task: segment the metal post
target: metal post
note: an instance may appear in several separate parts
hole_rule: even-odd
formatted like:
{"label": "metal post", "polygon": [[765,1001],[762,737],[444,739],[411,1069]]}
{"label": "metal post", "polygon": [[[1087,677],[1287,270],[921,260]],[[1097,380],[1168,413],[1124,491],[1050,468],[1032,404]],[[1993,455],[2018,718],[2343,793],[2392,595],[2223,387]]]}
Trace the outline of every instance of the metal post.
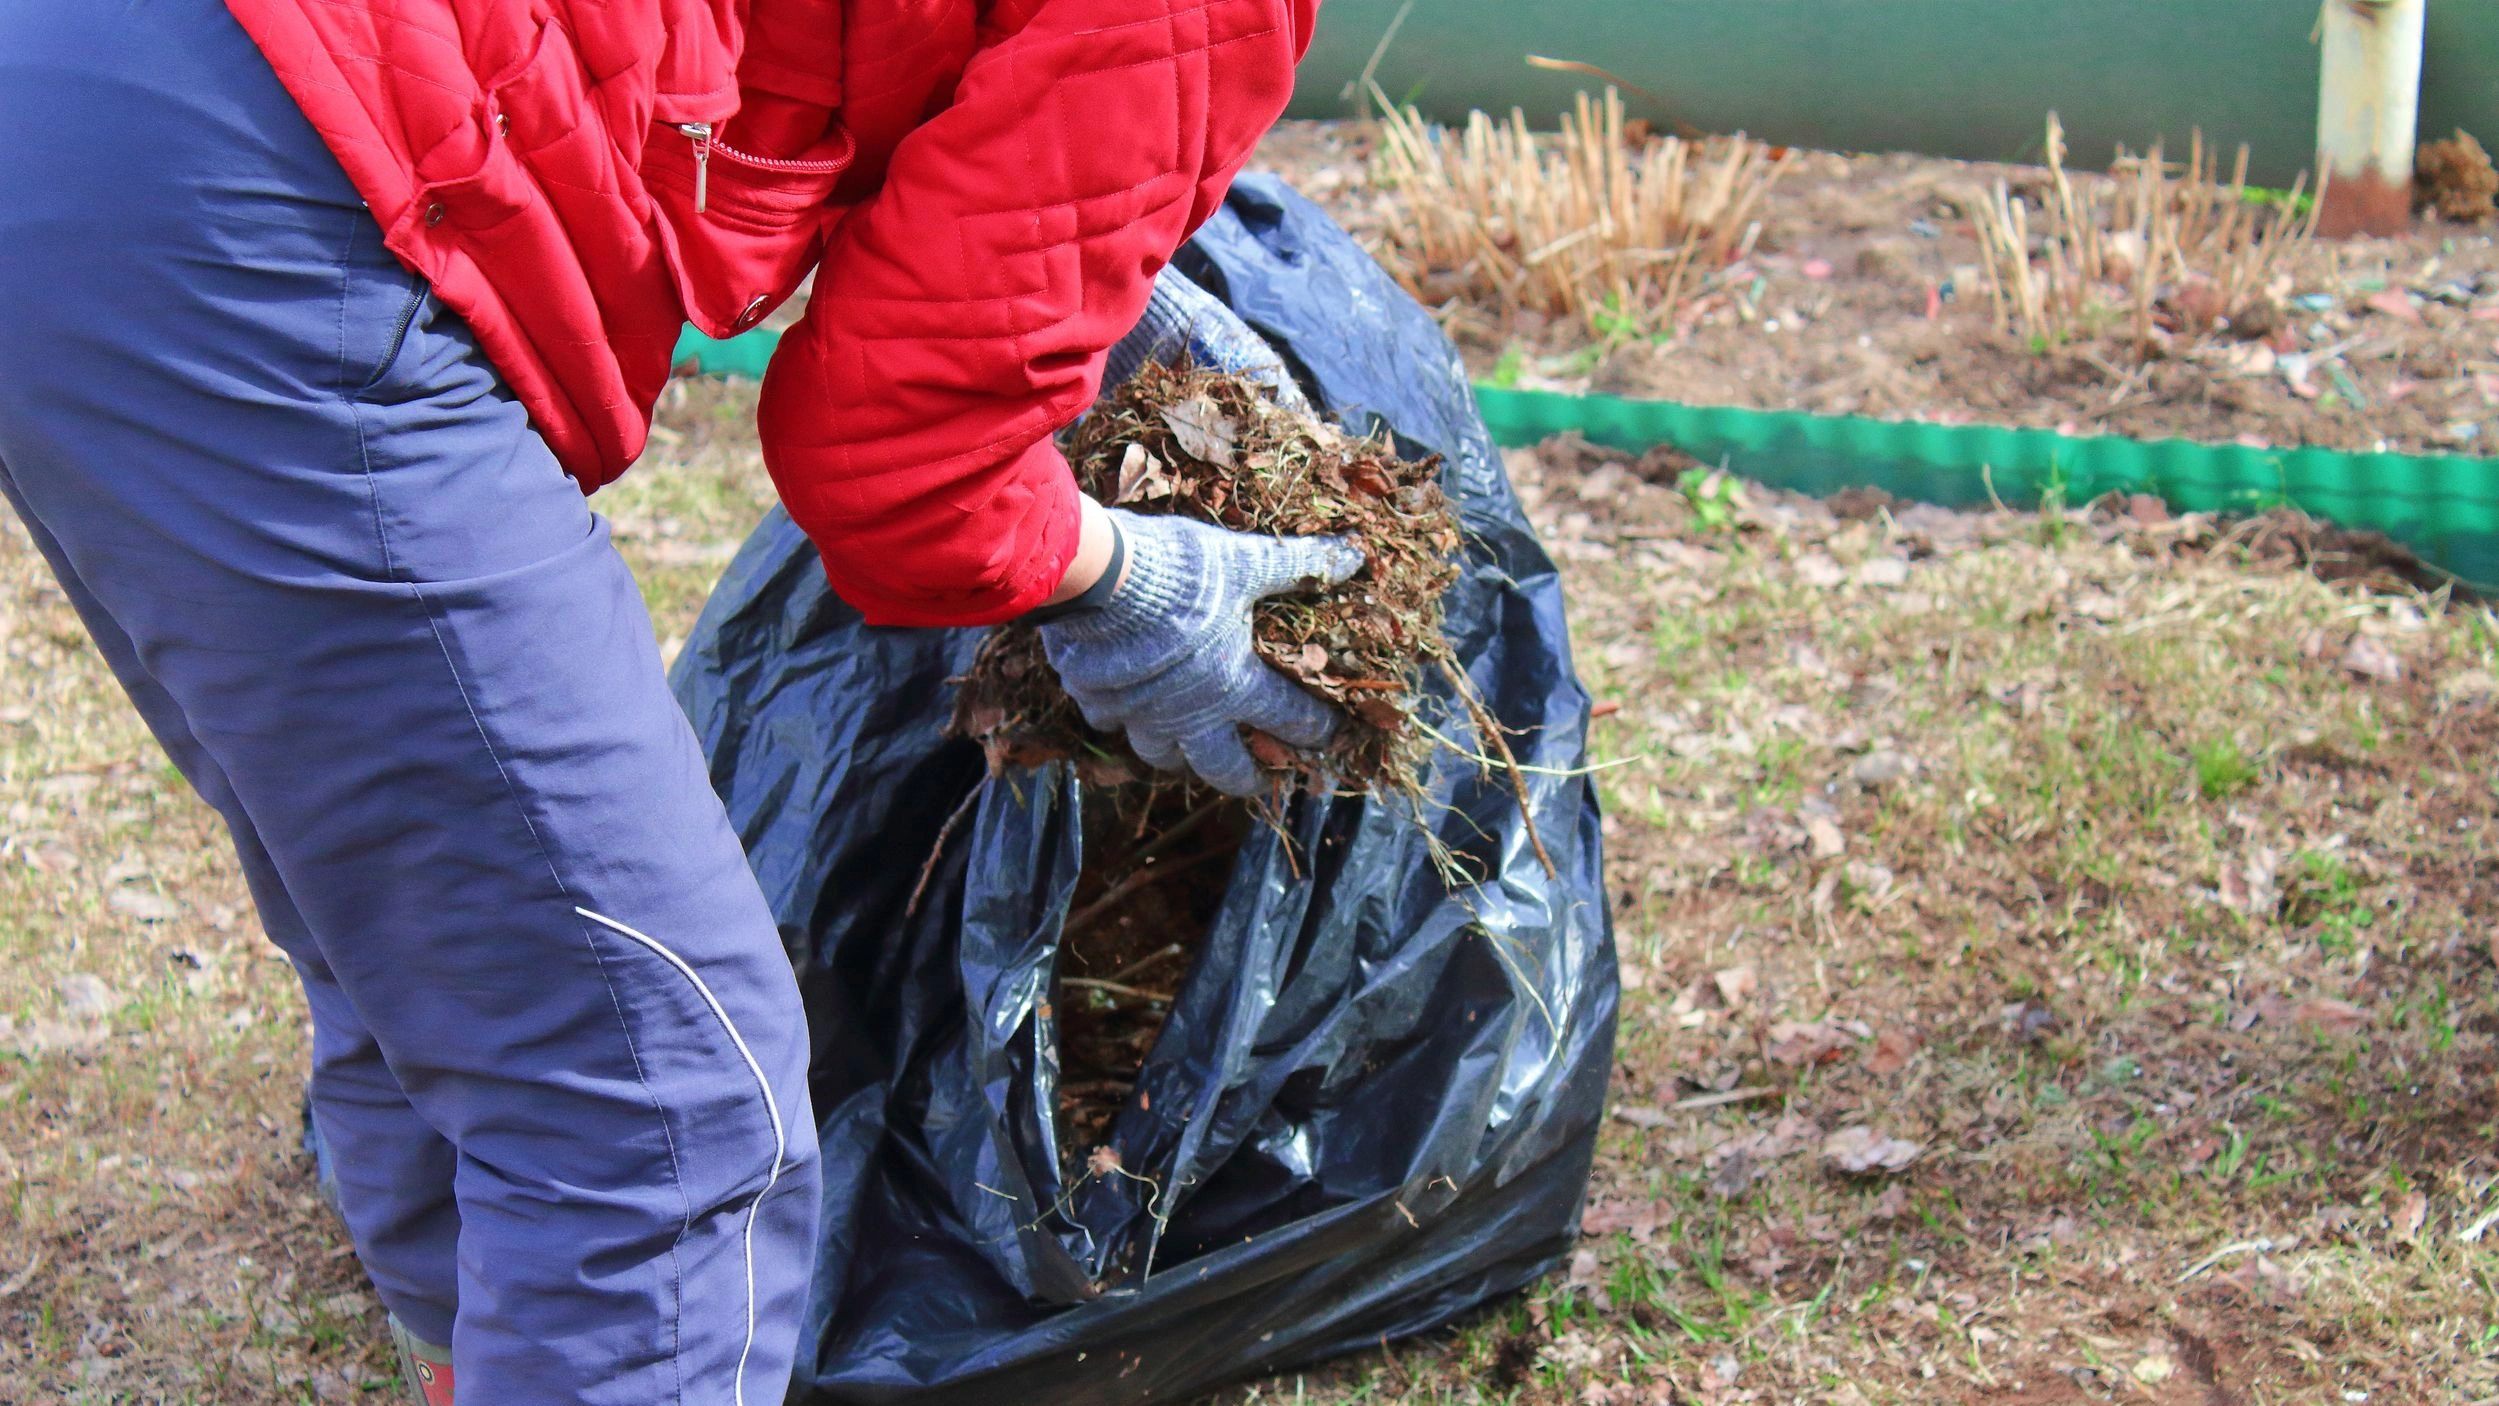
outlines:
{"label": "metal post", "polygon": [[2316,232],[2326,237],[2389,236],[2403,233],[2410,225],[2414,149],[2426,0],[2326,0],[2320,22],[2322,59],[2318,128],[2319,169],[2325,180]]}

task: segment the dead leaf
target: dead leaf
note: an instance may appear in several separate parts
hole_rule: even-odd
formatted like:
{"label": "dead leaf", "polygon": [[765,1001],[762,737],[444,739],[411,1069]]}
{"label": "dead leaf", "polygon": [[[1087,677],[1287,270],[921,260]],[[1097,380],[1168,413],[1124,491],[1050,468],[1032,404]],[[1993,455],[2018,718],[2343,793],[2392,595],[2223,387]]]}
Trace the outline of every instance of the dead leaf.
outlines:
{"label": "dead leaf", "polygon": [[1610,1296],[1605,1288],[1603,1267],[1595,1250],[1582,1248],[1574,1253],[1568,1267],[1565,1282],[1566,1287],[1586,1293],[1599,1310],[1611,1309]]}
{"label": "dead leaf", "polygon": [[1124,451],[1113,501],[1115,505],[1170,496],[1176,487],[1164,470],[1163,462],[1140,444],[1130,443]]}
{"label": "dead leaf", "polygon": [[1754,968],[1749,965],[1741,965],[1721,970],[1713,974],[1713,981],[1723,1003],[1731,1009],[1740,1006],[1758,989],[1758,979]]}
{"label": "dead leaf", "polygon": [[1667,1125],[1672,1120],[1665,1110],[1649,1105],[1617,1105],[1612,1110],[1613,1115],[1618,1119],[1644,1130],[1653,1130]]}
{"label": "dead leaf", "polygon": [[2366,1010],[2349,1002],[2331,998],[2318,997],[2303,1000],[2291,1009],[2291,1016],[2296,1022],[2315,1026],[2331,1034],[2344,1035],[2355,1033],[2371,1022]]}
{"label": "dead leaf", "polygon": [[1298,767],[1302,758],[1290,746],[1262,731],[1253,728],[1245,730],[1245,739],[1247,748],[1260,765],[1275,770],[1290,770]]}
{"label": "dead leaf", "polygon": [[60,979],[54,986],[63,1015],[75,1022],[95,1021],[111,1014],[123,1004],[122,998],[98,977],[87,973],[73,973]]}
{"label": "dead leaf", "polygon": [[2115,596],[2096,590],[2080,593],[2069,602],[2069,608],[2073,614],[2084,618],[2106,622],[2122,619],[2125,614],[2125,607]]}
{"label": "dead leaf", "polygon": [[2251,850],[2243,864],[2225,867],[2220,877],[2218,896],[2223,904],[2237,912],[2259,916],[2273,913],[2280,906],[2279,868],[2280,854],[2271,848],[2258,847]]}
{"label": "dead leaf", "polygon": [[170,921],[179,916],[179,908],[175,903],[159,894],[141,889],[124,888],[113,891],[108,900],[110,910],[141,922],[153,923]]}
{"label": "dead leaf", "polygon": [[1818,859],[1829,859],[1841,857],[1846,852],[1846,839],[1839,826],[1827,816],[1812,815],[1805,818],[1804,827],[1812,856]]}
{"label": "dead leaf", "polygon": [[1870,1218],[1887,1221],[1899,1219],[1907,1213],[1907,1200],[1905,1184],[1892,1181],[1869,1207]]}
{"label": "dead leaf", "polygon": [[1864,1065],[1869,1073],[1879,1077],[1887,1077],[1904,1070],[1920,1044],[1917,1035],[1904,1028],[1895,1026],[1883,1029],[1864,1056]]}
{"label": "dead leaf", "polygon": [[2427,1203],[2425,1194],[2417,1188],[2406,1193],[2396,1207],[2392,1217],[2392,1227],[2397,1237],[2407,1243],[2417,1243],[2426,1218]]}
{"label": "dead leaf", "polygon": [[1395,485],[1376,461],[1364,459],[1348,466],[1345,472],[1348,487],[1351,491],[1375,498],[1389,498],[1395,491]]}
{"label": "dead leaf", "polygon": [[1806,585],[1823,589],[1837,587],[1846,581],[1847,573],[1836,560],[1822,553],[1810,553],[1796,559],[1794,567],[1797,577]]}
{"label": "dead leaf", "polygon": [[1739,1149],[1721,1161],[1708,1179],[1707,1188],[1712,1195],[1723,1200],[1731,1200],[1741,1196],[1762,1175],[1754,1159],[1747,1151]]}
{"label": "dead leaf", "polygon": [[1235,467],[1238,427],[1225,416],[1211,399],[1202,395],[1193,396],[1164,407],[1160,415],[1182,451],[1212,467],[1227,469]]}
{"label": "dead leaf", "polygon": [[1895,1173],[1909,1166],[1924,1151],[1921,1144],[1885,1136],[1866,1126],[1860,1125],[1843,1129],[1830,1135],[1823,1143],[1822,1158],[1837,1170],[1854,1175],[1881,1175]]}
{"label": "dead leaf", "polygon": [[2367,635],[2355,635],[2339,660],[2340,667],[2358,677],[2384,682],[2399,681],[2405,672],[2400,658],[2383,643]]}
{"label": "dead leaf", "polygon": [[1325,647],[1315,642],[1304,643],[1295,661],[1299,666],[1298,671],[1306,677],[1315,678],[1325,673],[1330,661],[1329,653]]}
{"label": "dead leaf", "polygon": [[1393,699],[1379,694],[1366,692],[1350,700],[1348,705],[1355,714],[1371,725],[1383,729],[1393,730],[1405,725],[1408,716],[1403,706]]}
{"label": "dead leaf", "polygon": [[1871,789],[1890,784],[1915,774],[1919,765],[1914,758],[1896,750],[1880,749],[1867,754],[1852,765],[1850,776],[1857,784]]}
{"label": "dead leaf", "polygon": [[2023,1044],[2037,1043],[2058,1030],[2060,1023],[2052,1009],[2043,1002],[2033,999],[2005,1006],[1999,1015],[2006,1032]]}
{"label": "dead leaf", "polygon": [[1641,1243],[1648,1243],[1669,1218],[1656,1202],[1598,1202],[1590,1205],[1583,1216],[1582,1233],[1588,1236],[1602,1236],[1627,1232]]}
{"label": "dead leaf", "polygon": [[2418,325],[2422,322],[2421,313],[2404,291],[2390,288],[2373,293],[2363,299],[2364,306],[2402,321]]}
{"label": "dead leaf", "polygon": [[101,1023],[74,1023],[42,1019],[37,1019],[18,1029],[0,1047],[30,1059],[54,1053],[84,1054],[99,1049],[109,1038],[109,1030]]}
{"label": "dead leaf", "polygon": [[1838,1058],[1850,1041],[1846,1034],[1826,1023],[1779,1022],[1770,1028],[1768,1055],[1777,1063],[1799,1067],[1828,1063]]}

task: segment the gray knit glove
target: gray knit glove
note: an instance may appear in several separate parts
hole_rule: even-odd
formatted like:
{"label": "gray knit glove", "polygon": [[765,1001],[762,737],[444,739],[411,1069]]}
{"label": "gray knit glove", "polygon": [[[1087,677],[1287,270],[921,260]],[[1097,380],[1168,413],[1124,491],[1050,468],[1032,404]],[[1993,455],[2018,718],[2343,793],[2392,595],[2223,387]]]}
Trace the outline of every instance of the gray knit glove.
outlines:
{"label": "gray knit glove", "polygon": [[1251,647],[1251,605],[1260,599],[1309,585],[1336,585],[1364,564],[1361,551],[1339,538],[1274,538],[1233,532],[1194,520],[1110,510],[1127,546],[1126,578],[1101,609],[1041,625],[1041,642],[1066,691],[1094,729],[1124,732],[1136,755],[1157,770],[1189,769],[1215,788],[1240,797],[1257,793],[1258,773],[1240,730],[1250,726],[1296,748],[1319,748],[1334,734],[1336,712],[1259,658]]}

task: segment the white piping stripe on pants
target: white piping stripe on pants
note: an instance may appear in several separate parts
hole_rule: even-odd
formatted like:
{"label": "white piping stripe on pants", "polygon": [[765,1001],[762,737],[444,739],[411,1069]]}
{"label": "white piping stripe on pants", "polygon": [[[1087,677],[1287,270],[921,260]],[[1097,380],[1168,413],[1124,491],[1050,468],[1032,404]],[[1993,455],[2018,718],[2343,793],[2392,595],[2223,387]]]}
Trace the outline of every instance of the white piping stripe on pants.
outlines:
{"label": "white piping stripe on pants", "polygon": [[575,913],[637,942],[669,962],[690,981],[719,1020],[759,1085],[775,1139],[774,1160],[765,1184],[751,1203],[743,1235],[746,1287],[746,1337],[738,1360],[733,1387],[735,1406],[744,1406],[743,1384],[747,1361],[752,1351],[757,1325],[754,1285],[753,1235],[760,1207],[780,1177],[786,1155],[786,1133],[776,1099],[763,1070],[728,1012],[699,974],[690,965],[659,941],[625,924],[584,907],[576,906]]}

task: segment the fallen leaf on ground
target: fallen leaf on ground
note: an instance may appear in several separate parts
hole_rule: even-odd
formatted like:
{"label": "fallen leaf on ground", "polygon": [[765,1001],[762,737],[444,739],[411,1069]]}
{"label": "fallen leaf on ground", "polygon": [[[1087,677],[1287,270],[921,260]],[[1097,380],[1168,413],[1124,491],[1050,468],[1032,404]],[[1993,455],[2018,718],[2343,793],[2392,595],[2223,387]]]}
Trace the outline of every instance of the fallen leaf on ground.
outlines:
{"label": "fallen leaf on ground", "polygon": [[2404,672],[2400,658],[2382,642],[2365,635],[2354,637],[2339,660],[2340,667],[2358,677],[2385,682],[2401,680]]}
{"label": "fallen leaf on ground", "polygon": [[2121,619],[2125,614],[2125,606],[2115,597],[2102,591],[2088,591],[2075,596],[2068,605],[2072,613],[2084,618],[2105,622]]}
{"label": "fallen leaf on ground", "polygon": [[1646,1244],[1669,1218],[1656,1202],[1613,1201],[1590,1204],[1582,1219],[1582,1233],[1594,1237],[1626,1232]]}
{"label": "fallen leaf on ground", "polygon": [[1857,784],[1871,789],[1893,783],[1914,774],[1918,768],[1917,760],[1897,750],[1882,749],[1870,752],[1853,764],[1850,775]]}
{"label": "fallen leaf on ground", "polygon": [[2398,1238],[2407,1242],[2417,1241],[2426,1219],[2427,1203],[2425,1194],[2416,1189],[2406,1193],[2394,1210],[2392,1226]]}
{"label": "fallen leaf on ground", "polygon": [[1895,1074],[1906,1068],[1920,1044],[1917,1036],[1909,1030],[1896,1026],[1883,1029],[1864,1056],[1864,1065],[1868,1072],[1879,1077]]}
{"label": "fallen leaf on ground", "polygon": [[2006,1032],[2021,1043],[2036,1043],[2059,1029],[2060,1022],[2052,1009],[2042,1002],[2034,999],[2005,1006],[2000,1013],[2000,1020]]}
{"label": "fallen leaf on ground", "polygon": [[1794,567],[1798,579],[1808,586],[1827,589],[1841,585],[1847,578],[1847,573],[1832,557],[1819,553],[1809,553],[1796,559]]}
{"label": "fallen leaf on ground", "polygon": [[1860,1125],[1840,1130],[1824,1140],[1822,1157],[1837,1170],[1854,1175],[1880,1175],[1898,1172],[1914,1162],[1924,1149],[1921,1144],[1886,1136],[1869,1127]]}
{"label": "fallen leaf on ground", "polygon": [[142,922],[169,922],[179,915],[179,908],[174,902],[156,893],[141,889],[123,888],[114,891],[108,899],[108,905],[112,911]]}
{"label": "fallen leaf on ground", "polygon": [[2370,1024],[2368,1013],[2359,1006],[2338,999],[2318,997],[2301,1001],[2291,1009],[2291,1018],[2298,1023],[2315,1026],[2333,1034],[2351,1034]]}
{"label": "fallen leaf on ground", "polygon": [[1749,1153],[1739,1150],[1721,1162],[1708,1179],[1707,1188],[1712,1195],[1723,1200],[1731,1200],[1741,1196],[1761,1175],[1758,1165]]}
{"label": "fallen leaf on ground", "polygon": [[2371,294],[2362,301],[2366,307],[2408,323],[2419,324],[2422,320],[2421,314],[2404,291],[2390,288]]}
{"label": "fallen leaf on ground", "polygon": [[1739,965],[1717,971],[1713,976],[1713,982],[1723,1003],[1730,1008],[1742,1005],[1758,988],[1757,972],[1751,965]]}
{"label": "fallen leaf on ground", "polygon": [[1826,1023],[1778,1022],[1769,1029],[1769,1057],[1777,1063],[1798,1067],[1827,1063],[1837,1058],[1850,1041],[1845,1033]]}
{"label": "fallen leaf on ground", "polygon": [[1845,836],[1838,825],[1827,816],[1814,815],[1806,817],[1804,824],[1811,855],[1818,859],[1830,859],[1842,856],[1846,850]]}
{"label": "fallen leaf on ground", "polygon": [[85,973],[74,973],[60,979],[54,986],[63,1014],[73,1021],[93,1021],[110,1014],[122,1004],[120,996],[98,977]]}

